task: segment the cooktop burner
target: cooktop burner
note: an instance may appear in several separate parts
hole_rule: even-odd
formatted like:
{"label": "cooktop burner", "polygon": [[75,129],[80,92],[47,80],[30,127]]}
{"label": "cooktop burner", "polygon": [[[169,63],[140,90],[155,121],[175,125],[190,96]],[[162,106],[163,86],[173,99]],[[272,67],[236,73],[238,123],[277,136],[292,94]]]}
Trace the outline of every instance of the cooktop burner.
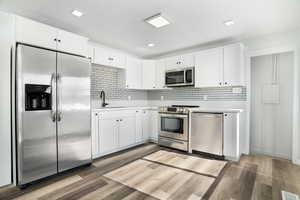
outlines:
{"label": "cooktop burner", "polygon": [[181,107],[186,108],[197,108],[201,106],[193,105],[173,105],[170,107],[176,107],[183,108]]}

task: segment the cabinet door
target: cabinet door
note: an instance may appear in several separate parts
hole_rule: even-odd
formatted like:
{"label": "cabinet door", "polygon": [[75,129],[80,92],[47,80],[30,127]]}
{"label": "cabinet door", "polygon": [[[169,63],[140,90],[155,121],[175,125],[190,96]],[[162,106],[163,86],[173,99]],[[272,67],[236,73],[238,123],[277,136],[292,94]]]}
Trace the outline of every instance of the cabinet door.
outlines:
{"label": "cabinet door", "polygon": [[134,116],[127,116],[129,117],[124,117],[120,119],[119,132],[119,147],[124,147],[132,145],[135,143],[136,127],[136,120]]}
{"label": "cabinet door", "polygon": [[223,49],[221,48],[214,48],[216,49],[212,49],[200,52],[195,55],[195,87],[214,87],[222,85],[223,79]]}
{"label": "cabinet door", "polygon": [[96,64],[107,66],[109,65],[109,53],[107,49],[100,47],[94,47],[94,54],[93,63]]}
{"label": "cabinet door", "polygon": [[18,16],[17,15],[15,19],[16,29],[16,41],[37,46],[52,49],[56,50],[55,49],[57,48],[57,44],[55,39],[57,38],[58,30],[56,28],[40,23]]}
{"label": "cabinet door", "polygon": [[166,70],[170,70],[177,69],[182,67],[182,61],[181,56],[177,56],[173,57],[165,59],[165,66]]}
{"label": "cabinet door", "polygon": [[156,81],[155,75],[156,77],[156,70],[155,61],[151,60],[143,60],[142,65],[142,88],[145,89],[154,89],[156,88],[155,79]]}
{"label": "cabinet door", "polygon": [[158,111],[154,110],[150,110],[149,112],[150,118],[149,122],[150,132],[150,138],[156,141],[158,140]]}
{"label": "cabinet door", "polygon": [[111,152],[118,148],[118,132],[119,126],[118,128],[119,123],[119,119],[117,118],[100,118],[99,121],[99,145],[100,153],[103,154]]}
{"label": "cabinet door", "polygon": [[126,71],[126,88],[131,89],[141,89],[142,87],[142,65],[141,60],[134,58],[129,57],[127,58]]}
{"label": "cabinet door", "polygon": [[92,144],[92,158],[94,158],[98,157],[100,152],[99,151],[99,131],[98,126],[99,128],[98,123],[99,121],[98,114],[99,113],[95,112],[93,113],[92,114],[92,132],[91,136]]}
{"label": "cabinet door", "polygon": [[112,52],[112,55],[108,59],[112,60],[111,59],[113,60],[109,62],[111,62],[111,66],[119,68],[125,68],[126,62],[126,56],[120,53],[114,52]]}
{"label": "cabinet door", "polygon": [[149,111],[147,110],[143,110],[142,113],[142,127],[143,137],[142,135],[143,141],[144,141],[148,140],[150,136],[150,131],[149,120],[150,122]]}
{"label": "cabinet door", "polygon": [[237,118],[238,114],[234,113],[224,113],[224,155],[231,158],[237,158],[238,156],[238,136],[237,121],[238,121]]}
{"label": "cabinet door", "polygon": [[194,55],[190,54],[186,54],[188,55],[182,55],[180,59],[180,65],[183,67],[193,67],[195,64],[195,60]]}
{"label": "cabinet door", "polygon": [[241,44],[232,44],[234,45],[229,45],[224,47],[224,85],[228,85],[232,86],[239,85],[237,86],[244,85],[245,85],[244,80],[244,66],[243,62],[244,58],[243,52],[243,48]]}
{"label": "cabinet door", "polygon": [[136,113],[136,134],[135,139],[136,137],[136,142],[138,143],[143,141],[143,135],[142,120],[142,112],[141,110],[137,110]]}
{"label": "cabinet door", "polygon": [[156,61],[156,77],[155,75],[156,79],[155,81],[156,83],[156,89],[161,89],[165,88],[165,64],[164,60],[158,60],[160,61]]}
{"label": "cabinet door", "polygon": [[84,37],[65,31],[61,30],[60,30],[59,29],[57,38],[58,38],[57,48],[60,52],[61,51],[74,54],[83,56],[87,56],[88,54],[88,39]]}

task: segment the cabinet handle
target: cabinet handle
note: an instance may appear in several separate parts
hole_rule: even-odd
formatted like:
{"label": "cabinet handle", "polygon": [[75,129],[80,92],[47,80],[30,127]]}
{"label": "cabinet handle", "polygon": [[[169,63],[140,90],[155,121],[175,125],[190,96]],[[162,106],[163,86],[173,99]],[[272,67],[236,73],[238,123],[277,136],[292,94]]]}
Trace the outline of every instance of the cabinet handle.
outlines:
{"label": "cabinet handle", "polygon": [[108,60],[113,61],[114,59],[110,57],[109,59],[108,57]]}
{"label": "cabinet handle", "polygon": [[229,83],[225,82],[225,86],[226,85]]}
{"label": "cabinet handle", "polygon": [[57,38],[55,38],[54,40],[56,43],[57,39]]}
{"label": "cabinet handle", "polygon": [[129,86],[130,85],[126,85],[127,89]]}
{"label": "cabinet handle", "polygon": [[99,115],[97,114],[96,112],[95,116]]}
{"label": "cabinet handle", "polygon": [[119,122],[119,120],[116,120],[116,122]]}
{"label": "cabinet handle", "polygon": [[227,117],[227,114],[224,114],[225,117]]}
{"label": "cabinet handle", "polygon": [[219,81],[219,85],[222,85],[221,81],[220,83]]}
{"label": "cabinet handle", "polygon": [[60,43],[61,41],[59,38],[58,42]]}
{"label": "cabinet handle", "polygon": [[123,121],[121,118],[120,121]]}

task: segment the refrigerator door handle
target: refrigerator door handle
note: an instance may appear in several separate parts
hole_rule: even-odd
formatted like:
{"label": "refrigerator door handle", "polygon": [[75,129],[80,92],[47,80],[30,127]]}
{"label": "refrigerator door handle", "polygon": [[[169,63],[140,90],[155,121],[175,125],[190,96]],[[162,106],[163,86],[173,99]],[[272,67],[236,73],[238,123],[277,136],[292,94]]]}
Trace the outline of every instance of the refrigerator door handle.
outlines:
{"label": "refrigerator door handle", "polygon": [[62,119],[62,112],[61,97],[61,75],[59,74],[57,74],[57,105],[58,107],[57,120],[59,123]]}
{"label": "refrigerator door handle", "polygon": [[51,84],[50,82],[51,88],[51,118],[53,122],[56,122],[56,95],[54,91],[56,91],[56,83],[55,85],[56,80],[55,80],[56,78],[55,73],[52,73],[51,76]]}

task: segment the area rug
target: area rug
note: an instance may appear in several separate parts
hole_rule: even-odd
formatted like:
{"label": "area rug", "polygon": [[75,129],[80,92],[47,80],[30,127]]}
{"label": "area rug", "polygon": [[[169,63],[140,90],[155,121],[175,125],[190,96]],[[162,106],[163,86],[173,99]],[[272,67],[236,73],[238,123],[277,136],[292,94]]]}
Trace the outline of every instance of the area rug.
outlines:
{"label": "area rug", "polygon": [[215,160],[202,158],[183,154],[161,150],[144,157],[144,159],[155,162],[160,163],[165,165],[187,170],[205,175],[217,177],[220,173],[227,163],[226,161]]}
{"label": "area rug", "polygon": [[138,160],[115,170],[104,175],[104,176],[122,184],[154,197],[161,200],[182,199],[194,200],[199,199],[199,200],[203,197],[215,180],[212,176],[207,176],[181,169],[172,167],[166,165],[153,162],[141,159]]}

